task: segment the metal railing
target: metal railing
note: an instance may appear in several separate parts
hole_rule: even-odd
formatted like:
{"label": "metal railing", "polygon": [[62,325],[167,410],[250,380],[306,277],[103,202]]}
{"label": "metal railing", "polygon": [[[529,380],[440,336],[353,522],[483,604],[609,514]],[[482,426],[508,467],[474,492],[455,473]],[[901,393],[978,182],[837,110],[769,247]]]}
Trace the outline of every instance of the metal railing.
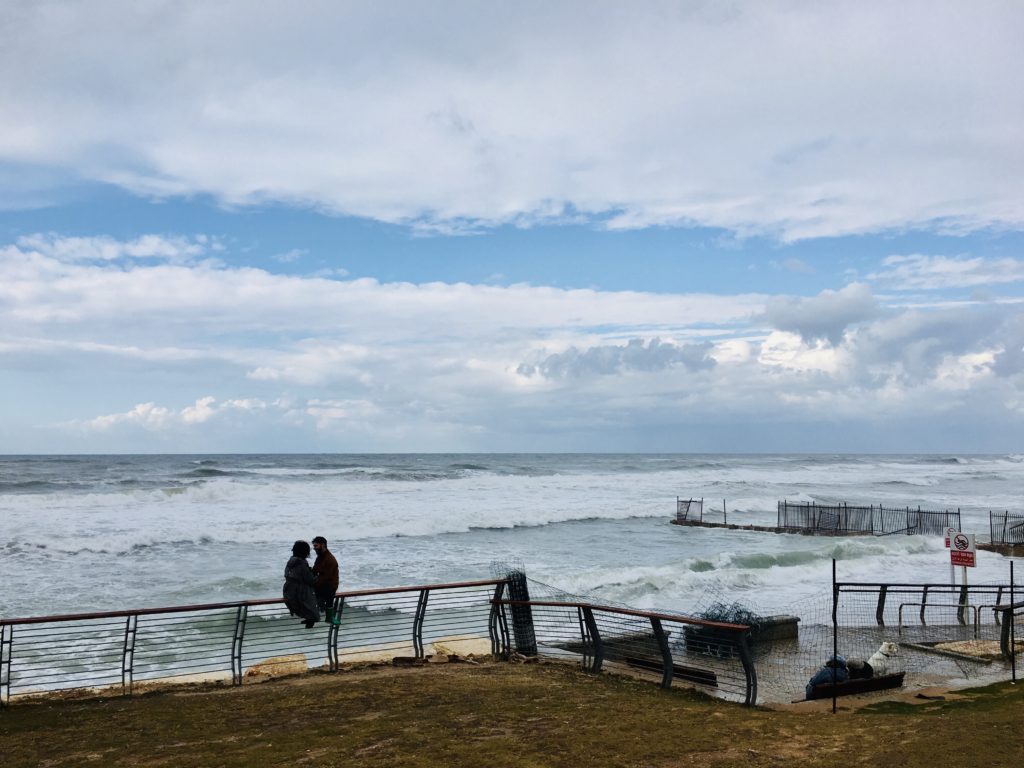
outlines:
{"label": "metal railing", "polygon": [[289,614],[282,599],[272,599],[0,620],[0,705],[8,705],[13,697],[79,689],[119,689],[127,695],[142,681],[218,680],[239,686],[245,676],[322,667],[336,672],[340,663],[383,660],[404,654],[423,659],[428,645],[437,643],[454,650],[500,653],[508,650],[508,627],[493,601],[505,595],[506,579],[338,592],[334,605],[340,623],[319,623],[309,630]]}
{"label": "metal railing", "polygon": [[498,599],[494,604],[530,616],[531,635],[523,639],[516,623],[513,634],[517,651],[524,643],[537,655],[580,659],[584,670],[596,673],[607,665],[660,676],[662,687],[669,687],[674,680],[681,680],[722,696],[754,705],[757,698],[757,676],[749,644],[750,626],[711,621],[684,616],[572,601]]}
{"label": "metal railing", "polygon": [[892,508],[879,505],[853,506],[843,503],[828,505],[811,502],[791,502],[784,500],[778,502],[777,524],[779,528],[820,533],[890,535],[900,533],[912,535],[944,535],[949,527],[960,530],[960,511],[930,511],[917,508]]}
{"label": "metal railing", "polygon": [[990,512],[990,541],[994,544],[1024,544],[1024,515],[1018,514],[1012,514],[1007,512]]}
{"label": "metal railing", "polygon": [[[995,609],[1002,601],[1003,597],[1011,594],[1010,584],[992,584],[960,585],[925,583],[873,583],[849,582],[836,584],[835,588],[848,601],[860,599],[861,610],[855,611],[851,606],[849,611],[855,623],[863,625],[870,614],[878,627],[895,624],[900,627],[904,626],[902,606],[913,605],[917,607],[917,619],[920,626],[928,626],[927,615],[938,609],[955,610],[955,622],[961,626],[972,626],[975,630],[983,624],[981,609],[992,609],[992,623],[997,626],[1002,618]],[[968,613],[971,613],[972,622],[968,623]],[[941,620],[937,623],[933,618],[932,623],[943,624]],[[978,613],[974,619],[975,609]]]}

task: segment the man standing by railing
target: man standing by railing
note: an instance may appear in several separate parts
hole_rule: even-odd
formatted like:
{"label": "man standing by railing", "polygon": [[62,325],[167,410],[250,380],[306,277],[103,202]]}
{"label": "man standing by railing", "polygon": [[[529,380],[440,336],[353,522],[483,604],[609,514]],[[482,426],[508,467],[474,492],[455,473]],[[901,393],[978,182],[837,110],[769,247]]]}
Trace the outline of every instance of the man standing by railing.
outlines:
{"label": "man standing by railing", "polygon": [[334,598],[339,586],[340,579],[338,562],[332,553],[328,550],[327,541],[323,536],[317,536],[311,540],[316,554],[316,558],[312,569],[316,579],[314,586],[318,605],[326,614],[327,623],[337,623],[338,619],[334,614],[333,605]]}

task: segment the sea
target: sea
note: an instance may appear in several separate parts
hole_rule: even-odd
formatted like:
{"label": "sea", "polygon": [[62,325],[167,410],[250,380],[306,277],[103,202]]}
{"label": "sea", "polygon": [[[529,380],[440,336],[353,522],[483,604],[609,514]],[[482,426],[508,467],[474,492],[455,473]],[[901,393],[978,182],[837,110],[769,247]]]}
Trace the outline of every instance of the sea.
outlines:
{"label": "sea", "polygon": [[[778,612],[830,592],[834,560],[839,581],[949,582],[955,576],[940,536],[821,537],[673,526],[677,498],[703,499],[705,518],[740,524],[775,525],[779,500],[961,511],[962,529],[988,541],[990,511],[1021,513],[1024,455],[454,454],[243,454],[239,455],[144,455],[0,456],[0,617],[9,618],[279,597],[283,570],[294,541],[324,535],[341,563],[342,590],[487,579],[511,567],[522,568],[532,581],[562,592],[644,609],[690,612],[714,596],[761,613]],[[1008,583],[1010,559],[984,550],[967,576],[972,583]]]}

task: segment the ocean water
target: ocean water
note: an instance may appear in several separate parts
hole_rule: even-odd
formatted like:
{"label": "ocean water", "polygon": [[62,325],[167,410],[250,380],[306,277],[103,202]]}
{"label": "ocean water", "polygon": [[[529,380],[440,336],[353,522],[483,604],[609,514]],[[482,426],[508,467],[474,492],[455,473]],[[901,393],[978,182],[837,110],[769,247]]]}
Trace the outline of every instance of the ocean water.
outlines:
{"label": "ocean water", "polygon": [[[0,616],[13,617],[279,597],[284,565],[294,539],[325,535],[341,564],[343,588],[352,589],[481,579],[491,576],[496,563],[520,563],[531,578],[565,591],[642,608],[689,612],[715,595],[765,613],[784,611],[806,599],[830,594],[832,558],[842,581],[949,582],[949,558],[941,538],[912,536],[825,538],[671,526],[677,497],[704,497],[706,516],[719,520],[724,502],[730,522],[773,525],[779,499],[961,510],[964,529],[987,541],[989,511],[1021,512],[1024,455],[634,455],[456,454],[350,455],[0,456]],[[980,552],[970,582],[1007,582],[1010,561],[994,553]]]}

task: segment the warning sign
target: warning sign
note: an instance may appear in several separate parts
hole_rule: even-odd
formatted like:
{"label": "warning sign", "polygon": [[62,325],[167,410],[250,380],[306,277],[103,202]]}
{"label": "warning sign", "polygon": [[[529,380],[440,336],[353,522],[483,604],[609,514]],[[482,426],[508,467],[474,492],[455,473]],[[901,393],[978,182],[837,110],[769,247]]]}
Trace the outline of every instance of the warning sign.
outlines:
{"label": "warning sign", "polygon": [[950,548],[951,560],[951,565],[955,566],[976,567],[976,547],[974,534],[956,533],[951,536],[951,544]]}
{"label": "warning sign", "polygon": [[946,530],[944,544],[945,548],[949,549],[951,546],[951,537],[959,531],[957,529],[949,526]]}

